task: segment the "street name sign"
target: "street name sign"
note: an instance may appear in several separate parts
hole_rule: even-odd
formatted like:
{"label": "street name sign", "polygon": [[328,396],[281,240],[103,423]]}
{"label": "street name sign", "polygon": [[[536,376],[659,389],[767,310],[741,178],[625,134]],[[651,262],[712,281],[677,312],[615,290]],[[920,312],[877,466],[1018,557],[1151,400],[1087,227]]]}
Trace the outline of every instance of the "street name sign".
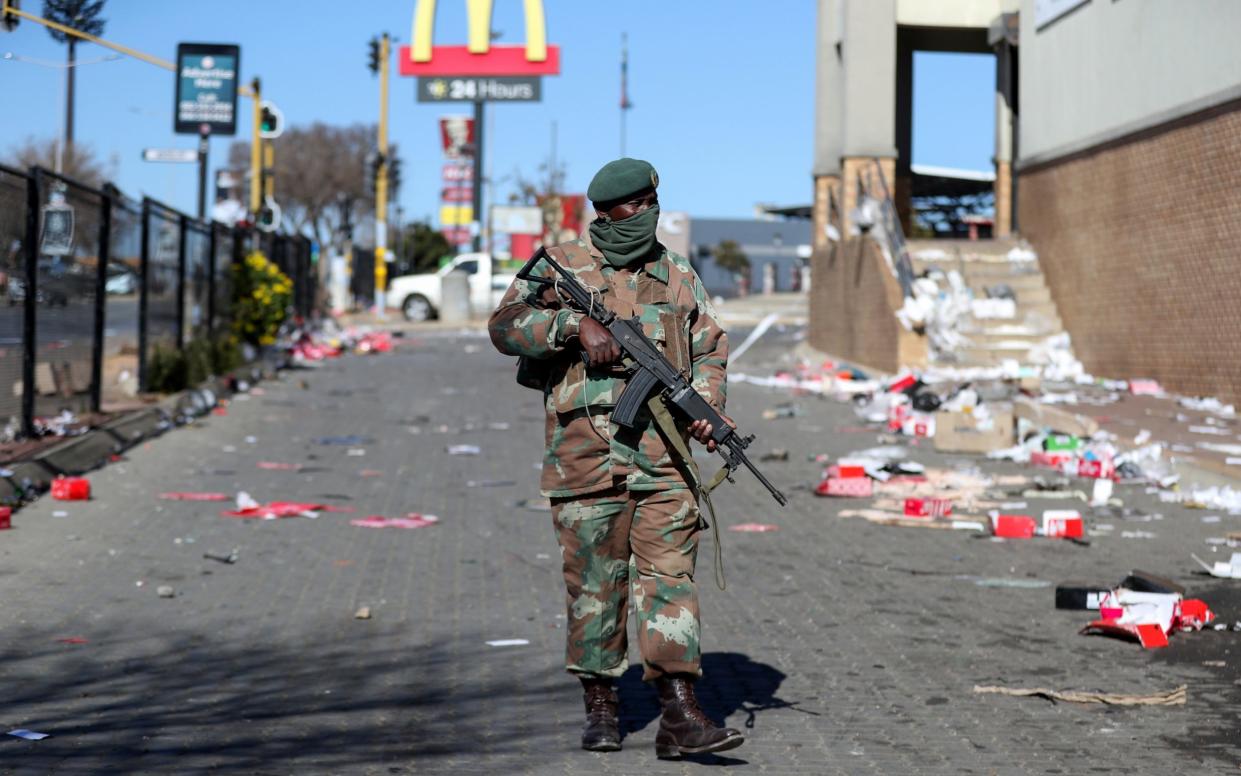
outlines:
{"label": "street name sign", "polygon": [[147,162],[182,163],[198,162],[198,151],[194,149],[163,149],[150,148],[142,150],[142,159]]}
{"label": "street name sign", "polygon": [[174,131],[179,134],[201,134],[234,135],[236,130],[237,97],[240,51],[238,46],[223,44],[180,43],[177,48],[174,112]]}
{"label": "street name sign", "polygon": [[498,102],[536,102],[541,100],[541,78],[536,76],[519,76],[515,77],[421,77],[417,79],[417,101],[430,103],[487,101]]}

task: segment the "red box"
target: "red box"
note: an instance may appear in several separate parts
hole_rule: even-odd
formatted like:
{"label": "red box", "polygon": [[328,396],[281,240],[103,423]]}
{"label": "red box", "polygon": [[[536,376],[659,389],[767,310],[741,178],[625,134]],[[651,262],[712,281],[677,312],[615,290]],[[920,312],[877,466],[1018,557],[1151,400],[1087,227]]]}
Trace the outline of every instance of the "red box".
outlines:
{"label": "red box", "polygon": [[903,392],[917,383],[917,377],[911,374],[909,374],[889,385],[888,392],[893,393]]}
{"label": "red box", "polygon": [[870,498],[873,494],[873,483],[868,477],[854,478],[828,478],[821,482],[816,488],[816,494],[824,496],[849,497],[860,498]]}
{"label": "red box", "polygon": [[909,498],[904,501],[904,513],[907,517],[930,518],[949,517],[952,513],[952,500],[932,498],[928,499],[918,498]]}
{"label": "red box", "polygon": [[51,494],[54,499],[67,501],[86,500],[90,499],[90,483],[86,478],[78,477],[62,477],[52,481],[51,486]]}
{"label": "red box", "polygon": [[1033,517],[1021,515],[995,515],[992,519],[994,536],[1005,538],[1027,539],[1035,535],[1036,523]]}
{"label": "red box", "polygon": [[889,407],[887,427],[889,431],[895,432],[899,432],[904,424],[905,419],[909,416],[911,410],[908,404],[904,403],[897,403]]}
{"label": "red box", "polygon": [[12,508],[0,506],[0,530],[6,530],[11,528],[11,520]]}
{"label": "red box", "polygon": [[1046,510],[1043,515],[1043,535],[1052,538],[1081,538],[1084,534],[1084,521],[1080,514],[1071,510]]}
{"label": "red box", "polygon": [[837,477],[841,479],[854,479],[867,477],[864,466],[855,464],[840,464],[835,467]]}
{"label": "red box", "polygon": [[1115,473],[1114,464],[1109,460],[1087,460],[1083,459],[1078,462],[1077,471],[1077,475],[1081,477],[1097,479],[1112,479]]}
{"label": "red box", "polygon": [[1075,457],[1073,453],[1068,451],[1035,451],[1031,453],[1030,462],[1033,465],[1060,470],[1065,463],[1072,461]]}

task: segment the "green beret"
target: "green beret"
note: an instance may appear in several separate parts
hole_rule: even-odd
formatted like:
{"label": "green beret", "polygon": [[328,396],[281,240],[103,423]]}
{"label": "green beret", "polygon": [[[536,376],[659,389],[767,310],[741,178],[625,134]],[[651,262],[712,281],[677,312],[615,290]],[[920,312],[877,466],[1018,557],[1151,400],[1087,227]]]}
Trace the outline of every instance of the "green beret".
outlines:
{"label": "green beret", "polygon": [[657,172],[648,161],[629,158],[621,158],[604,165],[593,177],[588,187],[587,196],[593,203],[605,203],[619,201],[644,190],[657,188],[659,180]]}

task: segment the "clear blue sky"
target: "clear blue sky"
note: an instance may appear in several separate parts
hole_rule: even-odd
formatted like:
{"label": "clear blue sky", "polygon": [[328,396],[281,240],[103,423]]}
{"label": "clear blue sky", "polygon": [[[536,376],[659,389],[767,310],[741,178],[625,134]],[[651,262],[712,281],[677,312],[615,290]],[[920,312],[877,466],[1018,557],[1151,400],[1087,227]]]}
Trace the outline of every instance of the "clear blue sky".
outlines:
{"label": "clear blue sky", "polygon": [[[566,164],[568,189],[582,192],[595,169],[618,154],[618,62],[621,30],[630,36],[630,111],[627,154],[649,159],[659,168],[664,206],[700,216],[750,216],[755,202],[806,203],[811,198],[815,3],[809,0],[762,3],[733,0],[628,3],[622,23],[612,3],[546,0],[548,40],[562,46],[562,76],[545,78],[542,103],[488,106],[488,168],[499,181],[518,171],[531,178],[548,155],[552,121],[558,122],[559,156]],[[172,60],[177,41],[236,43],[242,47],[242,77],[261,76],[265,94],[280,106],[290,124],[374,122],[379,86],[365,67],[368,38],[385,30],[407,42],[414,0],[358,0],[344,4],[319,0],[218,0],[208,4],[159,0],[111,0],[105,10],[108,39]],[[194,138],[172,134],[173,74],[143,62],[124,59],[79,68],[76,135],[106,161],[115,159],[116,183],[131,196],[146,193],[192,212],[196,194],[195,166],[142,163],[143,147],[192,147]],[[991,167],[993,66],[989,57],[920,54],[916,60],[914,162],[983,170]],[[436,119],[448,109],[415,103],[413,79],[395,77],[391,97],[392,140],[399,143],[406,163],[401,201],[408,219],[436,212],[441,160]],[[63,70],[0,59],[0,158],[26,137],[50,138],[58,134],[63,120]],[[43,29],[24,21],[14,33],[0,32],[0,51],[43,60],[64,61],[64,50]],[[436,43],[463,43],[466,38],[464,0],[439,0]],[[508,44],[525,40],[520,1],[497,0],[493,26]],[[213,166],[224,161],[230,138],[212,140]],[[79,59],[94,59],[110,52],[87,44],[79,48]],[[248,127],[249,101],[242,99],[240,119]],[[40,0],[26,0],[25,10],[40,11]]]}

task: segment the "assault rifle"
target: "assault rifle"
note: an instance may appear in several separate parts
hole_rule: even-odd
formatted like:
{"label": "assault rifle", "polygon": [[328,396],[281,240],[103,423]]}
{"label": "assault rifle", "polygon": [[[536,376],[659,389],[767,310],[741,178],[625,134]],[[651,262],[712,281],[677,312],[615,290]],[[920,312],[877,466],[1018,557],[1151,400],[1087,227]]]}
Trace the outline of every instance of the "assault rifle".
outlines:
{"label": "assault rifle", "polygon": [[[786,499],[749,460],[744,451],[756,437],[742,437],[692,386],[645,335],[637,318],[623,319],[608,310],[563,267],[541,247],[517,274],[517,278],[541,286],[552,286],[560,296],[579,312],[589,316],[609,331],[631,363],[629,380],[612,413],[612,420],[622,427],[632,429],[636,424],[636,414],[655,391],[659,391],[665,404],[687,421],[706,420],[712,427],[711,436],[724,460],[729,481],[733,483],[732,473],[744,464],[783,507],[787,505]],[[538,276],[532,272],[540,261],[545,262],[559,275],[559,279]],[[590,364],[584,351],[581,356]]]}

